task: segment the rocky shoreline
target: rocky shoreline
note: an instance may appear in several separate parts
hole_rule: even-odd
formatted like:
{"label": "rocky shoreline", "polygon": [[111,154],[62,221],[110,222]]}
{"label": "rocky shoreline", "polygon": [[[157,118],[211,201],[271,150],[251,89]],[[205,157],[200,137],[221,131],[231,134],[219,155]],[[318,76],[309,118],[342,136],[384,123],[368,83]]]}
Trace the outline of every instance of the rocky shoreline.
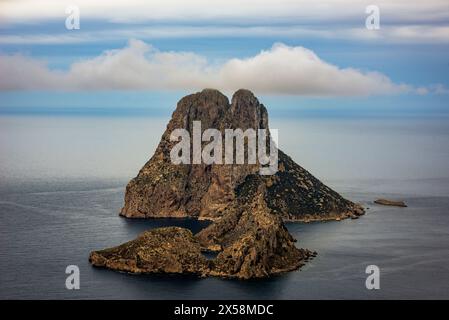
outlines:
{"label": "rocky shoreline", "polygon": [[[133,273],[189,273],[201,276],[211,276],[242,279],[261,278],[298,269],[317,254],[306,249],[298,249],[295,245],[296,240],[289,234],[280,217],[272,213],[268,208],[263,196],[266,191],[266,187],[259,175],[252,175],[246,179],[238,193],[238,197],[234,205],[226,209],[222,217],[195,235],[186,229],[177,227],[159,228],[146,231],[140,235],[134,240],[113,248],[91,252],[89,259],[94,266]],[[219,252],[215,259],[207,260],[202,253],[206,251]]]}
{"label": "rocky shoreline", "polygon": [[[248,271],[246,266],[242,267],[240,272],[229,272],[229,266],[221,258],[208,260],[203,254],[204,250],[189,230],[177,227],[166,227],[153,229],[142,233],[137,238],[116,247],[90,252],[89,261],[94,267],[111,269],[116,271],[134,274],[190,274],[205,277],[211,276],[215,277],[240,279],[261,278],[296,270],[315,257],[318,253],[303,249],[299,249],[296,258],[289,264],[271,267],[268,271],[263,268],[259,268],[255,271]],[[249,270],[254,269],[250,265]]]}

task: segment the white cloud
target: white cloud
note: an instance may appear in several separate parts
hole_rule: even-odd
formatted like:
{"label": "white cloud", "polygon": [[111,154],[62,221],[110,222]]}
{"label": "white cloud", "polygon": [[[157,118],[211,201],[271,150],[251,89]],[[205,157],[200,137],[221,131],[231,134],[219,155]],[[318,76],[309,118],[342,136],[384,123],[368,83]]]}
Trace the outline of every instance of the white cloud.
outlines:
{"label": "white cloud", "polygon": [[[0,90],[129,90],[197,90],[207,87],[213,87],[226,91],[232,91],[241,88],[248,88],[259,94],[280,94],[326,96],[354,96],[394,94],[418,91],[412,86],[394,83],[386,76],[377,72],[365,72],[350,68],[340,68],[322,60],[312,51],[302,47],[292,47],[277,43],[271,48],[252,57],[243,59],[236,58],[217,64],[199,55],[189,52],[163,52],[139,40],[131,40],[126,48],[107,51],[95,58],[82,60],[72,64],[68,71],[51,70],[44,62],[21,55],[0,55]],[[443,92],[444,87],[437,87],[438,91]],[[419,93],[424,93],[421,88]]]}
{"label": "white cloud", "polygon": [[258,91],[272,93],[310,95],[362,95],[399,93],[409,90],[408,86],[395,84],[382,74],[374,72],[364,73],[358,70],[349,68],[341,69],[322,60],[313,52],[303,47],[291,47],[281,44],[277,44],[267,51],[263,51],[255,57],[244,59],[232,59],[223,66],[220,71],[220,77],[225,83],[232,84],[236,87],[248,87],[252,82]]}
{"label": "white cloud", "polygon": [[65,85],[65,81],[60,81],[65,77],[62,73],[50,71],[45,63],[41,61],[26,57],[17,53],[16,55],[7,55],[0,56],[0,90],[20,90],[48,88],[59,89],[63,89]]}

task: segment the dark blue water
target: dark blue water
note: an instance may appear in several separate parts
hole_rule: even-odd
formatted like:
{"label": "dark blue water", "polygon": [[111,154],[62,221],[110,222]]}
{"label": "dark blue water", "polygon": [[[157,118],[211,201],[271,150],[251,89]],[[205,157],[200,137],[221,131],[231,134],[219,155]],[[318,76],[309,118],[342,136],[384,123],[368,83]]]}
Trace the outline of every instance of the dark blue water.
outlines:
{"label": "dark blue water", "polygon": [[[123,195],[126,179],[68,179],[20,182],[0,182],[0,299],[47,298],[176,299],[267,299],[354,298],[358,299],[391,298],[407,299],[412,298],[449,298],[449,179],[394,181],[381,180],[371,181],[335,181],[329,183],[348,198],[365,203],[370,208],[365,216],[357,220],[308,224],[288,223],[289,230],[299,240],[297,245],[317,251],[319,256],[300,270],[264,280],[244,281],[211,278],[201,279],[190,276],[148,275],[144,276],[130,275],[91,267],[88,261],[89,251],[117,245],[131,239],[144,230],[165,225],[176,225],[190,228],[195,232],[206,226],[207,222],[170,219],[148,220],[129,220],[119,217],[118,213],[123,203]],[[380,267],[380,290],[366,290],[365,285],[365,267],[371,263]],[[80,291],[65,289],[66,265],[79,265],[81,285]],[[371,204],[379,196],[392,196],[407,201],[408,208],[383,207]]]}

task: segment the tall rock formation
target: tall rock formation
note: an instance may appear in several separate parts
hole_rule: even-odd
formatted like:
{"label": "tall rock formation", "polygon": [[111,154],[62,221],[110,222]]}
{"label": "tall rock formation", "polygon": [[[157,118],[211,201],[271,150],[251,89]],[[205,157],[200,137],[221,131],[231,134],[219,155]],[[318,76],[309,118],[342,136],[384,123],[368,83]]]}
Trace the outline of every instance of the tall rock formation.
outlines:
{"label": "tall rock formation", "polygon": [[[244,279],[259,278],[297,269],[316,254],[308,250],[297,248],[293,238],[284,225],[283,220],[324,220],[356,217],[364,213],[362,207],[345,199],[319,181],[280,150],[278,156],[278,171],[272,175],[259,175],[260,163],[250,164],[173,164],[169,153],[177,142],[169,141],[172,130],[183,128],[193,135],[193,121],[200,120],[203,129],[212,128],[218,129],[223,133],[225,129],[268,129],[268,116],[265,108],[248,90],[240,90],[235,93],[230,104],[224,95],[215,90],[208,89],[181,99],[153,156],[127,186],[124,206],[120,214],[132,218],[169,217],[193,217],[213,220],[212,224],[194,235],[188,230],[176,227],[160,228],[144,232],[136,239],[112,248],[91,252],[89,259],[94,266],[135,273],[191,273],[203,276],[214,276]],[[201,251],[215,251],[219,254],[213,259],[207,260]]]}
{"label": "tall rock formation", "polygon": [[[193,121],[201,121],[202,130],[210,128],[218,129],[223,133],[225,129],[268,129],[268,115],[265,107],[249,90],[238,90],[233,96],[231,102],[218,90],[206,89],[201,92],[189,95],[180,100],[154,154],[135,177],[127,185],[124,205],[120,215],[130,218],[173,217],[191,217],[203,219],[215,219],[221,217],[226,208],[233,204],[236,198],[236,189],[249,175],[256,174],[259,169],[259,164],[208,164],[172,164],[170,157],[170,151],[177,142],[170,141],[170,135],[175,129],[184,128],[193,136]],[[266,185],[264,200],[270,209],[284,219],[304,221],[338,219],[359,215],[363,213],[363,208],[343,198],[337,193],[326,186],[297,164],[279,149],[279,171],[274,175],[261,177]]]}

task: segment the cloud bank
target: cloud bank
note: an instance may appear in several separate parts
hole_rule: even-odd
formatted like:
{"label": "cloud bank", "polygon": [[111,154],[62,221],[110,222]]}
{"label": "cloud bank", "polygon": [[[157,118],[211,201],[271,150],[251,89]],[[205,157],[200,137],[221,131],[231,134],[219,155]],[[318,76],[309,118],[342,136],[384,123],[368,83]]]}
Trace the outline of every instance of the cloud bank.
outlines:
{"label": "cloud bank", "polygon": [[[115,39],[126,39],[133,37],[142,39],[196,37],[208,36],[217,37],[241,37],[245,36],[260,37],[270,36],[275,37],[341,39],[395,43],[449,43],[449,6],[447,0],[436,0],[416,1],[412,4],[407,0],[358,0],[250,0],[246,1],[232,0],[150,0],[109,0],[106,5],[104,1],[86,0],[40,0],[37,8],[35,0],[0,0],[0,27],[6,26],[5,31],[0,36],[0,44],[15,44],[20,43],[37,44],[74,43]],[[43,32],[36,33],[40,24],[51,21],[56,22],[63,26],[67,16],[65,9],[70,5],[76,5],[80,8],[81,30],[71,34],[63,31],[50,31],[43,28]],[[381,29],[374,32],[365,28],[366,6],[375,4],[380,8]],[[36,30],[21,32],[20,25],[36,26]],[[11,26],[19,27],[19,32],[15,33]],[[84,24],[87,20],[94,23],[87,23],[88,27],[84,30]],[[149,25],[147,29],[140,24]]]}
{"label": "cloud bank", "polygon": [[1,0],[0,5],[0,16],[7,22],[25,21],[26,22],[65,18],[65,8],[70,5],[77,5],[80,9],[83,18],[104,20],[116,22],[156,21],[160,20],[183,21],[196,21],[200,20],[211,21],[230,21],[237,20],[241,23],[258,21],[266,19],[272,21],[278,19],[284,21],[289,20],[293,21],[316,22],[320,24],[324,21],[364,21],[366,6],[374,4],[380,7],[383,16],[388,20],[393,20],[398,23],[409,22],[447,21],[449,17],[449,7],[446,0],[436,0],[416,1],[412,4],[409,0],[378,0],[374,2],[370,0],[321,0],[317,1],[303,0],[250,0],[246,1],[236,0],[162,0],[109,0],[105,6],[104,1],[86,0],[39,0],[39,7],[36,9],[35,0]]}
{"label": "cloud bank", "polygon": [[394,43],[449,44],[449,25],[403,25],[399,26],[382,24],[381,29],[374,31],[366,29],[362,23],[357,27],[350,27],[326,25],[325,28],[321,26],[283,25],[263,25],[251,26],[223,25],[219,26],[207,25],[194,26],[188,25],[159,25],[147,27],[128,25],[113,29],[103,28],[87,31],[82,28],[79,32],[72,32],[20,34],[0,34],[0,44],[10,45],[23,44],[48,44],[87,43],[137,38],[149,40],[154,39],[168,39],[213,37],[217,38],[243,38],[247,37],[262,38],[270,37],[274,38],[303,39],[314,39],[347,40],[371,43],[375,42]]}
{"label": "cloud bank", "polygon": [[231,59],[219,64],[208,61],[205,57],[189,52],[161,51],[139,40],[130,40],[126,48],[107,51],[97,57],[74,62],[67,71],[50,69],[45,62],[19,54],[0,56],[0,90],[155,90],[199,90],[206,87],[212,87],[229,92],[241,88],[248,88],[259,94],[281,94],[315,96],[359,96],[396,94],[414,92],[422,95],[430,92],[426,88],[414,88],[410,85],[393,83],[387,76],[377,72],[366,72],[351,68],[340,68],[321,59],[312,51],[303,47],[293,47],[278,43],[252,57]]}

